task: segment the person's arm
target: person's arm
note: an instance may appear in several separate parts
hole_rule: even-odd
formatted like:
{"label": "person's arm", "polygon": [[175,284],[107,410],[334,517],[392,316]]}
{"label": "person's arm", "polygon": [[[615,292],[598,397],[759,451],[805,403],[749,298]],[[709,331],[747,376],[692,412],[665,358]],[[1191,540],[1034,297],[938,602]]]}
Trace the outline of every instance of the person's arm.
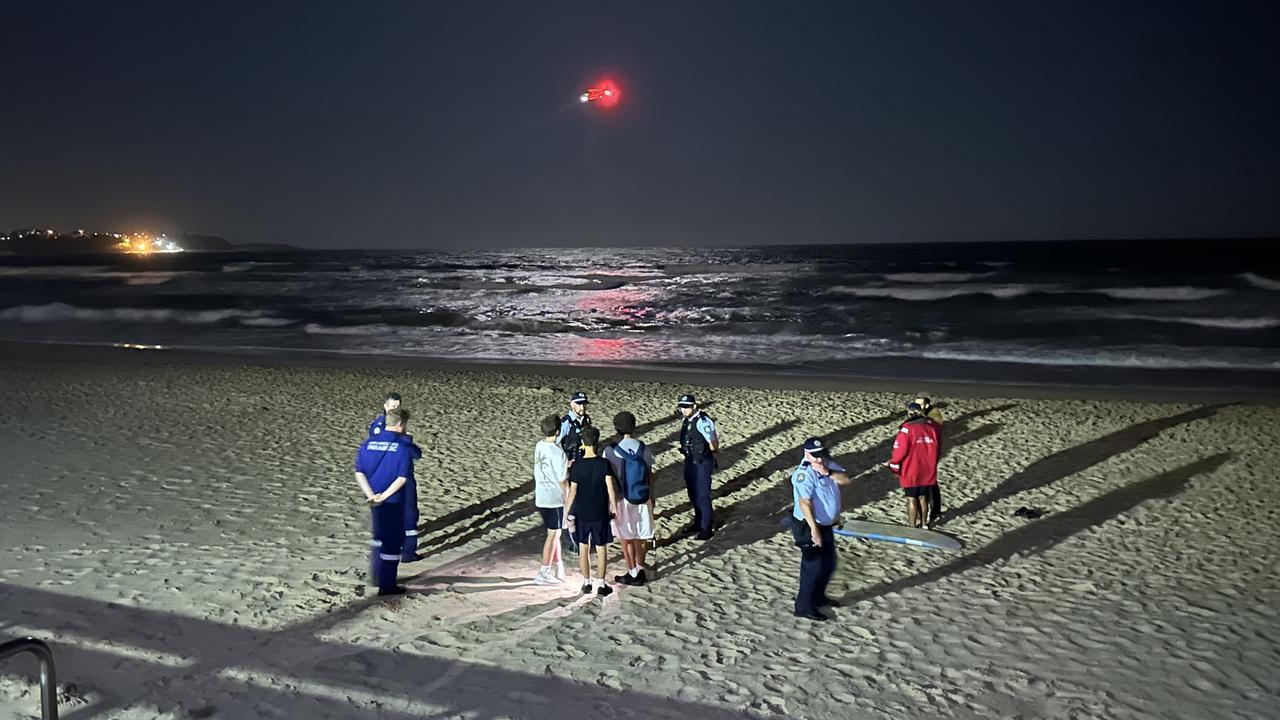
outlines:
{"label": "person's arm", "polygon": [[645,461],[648,469],[649,491],[649,496],[648,505],[651,517],[656,517],[656,488],[654,482],[656,474],[653,470],[654,464],[654,459],[651,451],[646,446],[645,453]]}
{"label": "person's arm", "polygon": [[355,471],[355,478],[365,497],[367,501],[372,502],[375,495],[372,491],[367,479],[365,475],[359,471]]}
{"label": "person's arm", "polygon": [[811,497],[801,497],[799,500],[799,506],[811,533],[811,538],[815,547],[821,547],[822,541],[821,534],[814,513],[813,501]]}
{"label": "person's arm", "polygon": [[370,500],[376,504],[384,502],[402,488],[407,482],[407,477],[402,475],[391,484],[386,491],[376,494]]}
{"label": "person's arm", "polygon": [[910,443],[909,431],[905,427],[900,429],[894,440],[892,454],[890,459],[886,465],[894,472],[897,473],[901,471],[901,465],[909,453]]}
{"label": "person's arm", "polygon": [[573,519],[572,510],[577,488],[575,483],[569,482],[568,485],[569,489],[565,501],[565,513],[566,518]]}
{"label": "person's arm", "polygon": [[719,448],[719,441],[714,422],[704,417],[705,425],[705,430],[701,430],[708,443],[708,447],[711,452],[717,452]]}
{"label": "person's arm", "polygon": [[851,484],[851,479],[847,473],[842,471],[833,472],[831,476],[834,481],[839,485],[843,486]]}
{"label": "person's arm", "polygon": [[606,481],[606,488],[608,493],[610,508],[610,515],[613,516],[616,512],[618,504],[616,485],[616,481],[612,474],[607,474],[605,479]]}

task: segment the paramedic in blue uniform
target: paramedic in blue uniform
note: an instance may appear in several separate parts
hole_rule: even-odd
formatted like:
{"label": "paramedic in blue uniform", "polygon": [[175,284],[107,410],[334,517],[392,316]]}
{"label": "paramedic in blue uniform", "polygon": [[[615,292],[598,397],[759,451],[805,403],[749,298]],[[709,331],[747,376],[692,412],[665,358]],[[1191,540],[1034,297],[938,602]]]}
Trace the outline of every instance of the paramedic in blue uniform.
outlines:
{"label": "paramedic in blue uniform", "polygon": [[800,580],[794,610],[795,616],[823,622],[829,618],[818,611],[820,607],[837,605],[836,601],[827,596],[826,589],[836,567],[836,554],[834,528],[838,525],[841,508],[841,486],[849,484],[850,480],[844,468],[831,459],[829,450],[818,437],[812,437],[803,442],[804,460],[792,475],[793,495],[794,499],[793,520],[796,543],[801,551]]}
{"label": "paramedic in blue uniform", "polygon": [[409,412],[399,407],[386,411],[385,424],[378,434],[367,439],[357,452],[355,463],[355,479],[371,508],[371,517],[377,560],[373,572],[379,595],[399,595],[406,591],[395,583],[404,539],[403,489],[412,473],[413,455],[410,449],[412,442],[404,434]]}
{"label": "paramedic in blue uniform", "polygon": [[[419,515],[416,480],[411,470],[403,492],[404,528],[405,537],[401,562],[417,562],[422,557],[417,554]],[[401,399],[399,393],[389,393],[384,400],[384,411],[373,420],[369,428],[369,437],[373,438],[381,433],[385,426],[386,412],[400,407]],[[415,461],[421,459],[422,452],[420,447],[413,443],[412,438],[403,434],[400,440],[407,439]]]}
{"label": "paramedic in blue uniform", "polygon": [[587,394],[580,391],[571,395],[569,412],[562,418],[560,431],[557,437],[557,441],[565,452],[569,461],[580,459],[583,455],[581,440],[581,432],[583,428],[591,425],[591,419],[585,408],[589,402]]}
{"label": "paramedic in blue uniform", "polygon": [[715,466],[714,453],[720,448],[714,421],[701,410],[692,394],[685,394],[680,397],[677,405],[684,418],[680,433],[680,450],[684,458],[684,478],[690,502],[694,510],[694,521],[686,528],[686,532],[697,532],[698,540],[709,540],[713,533],[712,498],[712,472]]}

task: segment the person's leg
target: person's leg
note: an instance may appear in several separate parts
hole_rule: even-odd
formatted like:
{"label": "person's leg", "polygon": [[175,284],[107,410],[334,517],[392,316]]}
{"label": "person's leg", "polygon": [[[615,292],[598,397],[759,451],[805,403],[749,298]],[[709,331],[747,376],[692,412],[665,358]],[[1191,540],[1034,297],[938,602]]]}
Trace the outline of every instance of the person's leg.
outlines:
{"label": "person's leg", "polygon": [[935,483],[931,488],[930,518],[931,522],[936,522],[941,514],[942,506],[942,499],[939,485]]}
{"label": "person's leg", "polygon": [[799,586],[794,609],[795,614],[799,616],[808,615],[816,612],[814,593],[821,565],[821,557],[819,548],[801,548],[801,554]]}
{"label": "person's leg", "polygon": [[643,572],[647,558],[647,547],[648,539],[639,539],[634,542],[633,557],[635,563],[632,567],[639,567]]}
{"label": "person's leg", "polygon": [[558,531],[552,530],[548,530],[545,537],[542,555],[542,566],[549,567],[553,564],[554,556],[555,542]]}
{"label": "person's leg", "polygon": [[827,593],[827,587],[835,571],[837,555],[834,531],[833,527],[821,527],[821,534],[822,542],[819,572],[813,595],[815,606],[823,606],[833,604]]}
{"label": "person's leg", "polygon": [[418,529],[419,515],[416,488],[416,481],[410,480],[404,488],[405,495],[403,505],[404,544],[402,550],[402,562],[415,562],[421,558],[417,555],[418,539]]}
{"label": "person's leg", "polygon": [[628,570],[634,566],[633,560],[634,556],[634,545],[632,540],[626,539],[621,539],[621,551],[626,569]]}
{"label": "person's leg", "polygon": [[684,479],[686,486],[687,493],[690,504],[693,509],[693,520],[689,526],[692,531],[696,531],[700,528],[702,523],[701,516],[701,508],[698,502],[697,491],[697,475],[696,464],[690,460],[686,459],[683,466]]}
{"label": "person's leg", "polygon": [[916,498],[909,496],[906,497],[907,507],[907,525],[911,527],[917,527],[917,509]]}
{"label": "person's leg", "polygon": [[926,491],[920,495],[918,499],[920,504],[918,509],[922,522],[922,526],[929,527],[932,522],[932,495],[931,491]]}
{"label": "person's leg", "polygon": [[379,550],[378,594],[382,595],[403,593],[403,589],[397,585],[397,574],[405,536],[403,525],[404,509],[398,504],[384,504],[373,508],[377,516],[377,525],[381,535],[379,539],[382,544]]}
{"label": "person's leg", "polygon": [[592,577],[591,572],[590,562],[589,545],[579,541],[579,566],[582,576],[584,585],[589,583]]}
{"label": "person's leg", "polygon": [[378,522],[378,513],[373,511],[376,509],[370,506],[370,517],[371,537],[369,557],[369,583],[376,586],[378,582],[381,562],[380,555],[382,545]]}
{"label": "person's leg", "polygon": [[605,583],[607,576],[606,572],[607,568],[607,557],[608,545],[593,545],[592,548],[596,554],[596,567],[601,583]]}
{"label": "person's leg", "polygon": [[712,460],[708,458],[696,463],[697,473],[697,481],[696,488],[699,524],[699,534],[703,537],[709,537],[713,530],[712,489],[712,473],[713,465]]}

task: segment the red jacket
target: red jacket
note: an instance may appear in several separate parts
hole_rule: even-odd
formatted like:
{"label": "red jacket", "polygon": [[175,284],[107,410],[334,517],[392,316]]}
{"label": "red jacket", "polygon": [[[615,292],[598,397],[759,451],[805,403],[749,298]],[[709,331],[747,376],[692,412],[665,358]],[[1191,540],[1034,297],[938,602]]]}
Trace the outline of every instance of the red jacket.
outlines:
{"label": "red jacket", "polygon": [[901,425],[894,441],[890,469],[899,475],[900,487],[906,488],[937,485],[937,462],[941,454],[940,426],[927,418],[922,417],[910,419]]}

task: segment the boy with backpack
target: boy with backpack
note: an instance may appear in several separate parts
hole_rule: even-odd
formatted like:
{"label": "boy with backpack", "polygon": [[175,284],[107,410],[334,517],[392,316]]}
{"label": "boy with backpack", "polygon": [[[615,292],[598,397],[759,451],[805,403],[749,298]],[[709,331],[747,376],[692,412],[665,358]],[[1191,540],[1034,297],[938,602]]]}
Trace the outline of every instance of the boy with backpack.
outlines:
{"label": "boy with backpack", "polygon": [[619,438],[607,445],[602,454],[609,462],[619,486],[621,497],[617,504],[615,523],[627,572],[614,578],[617,584],[639,586],[646,584],[645,562],[648,542],[654,538],[654,494],[652,484],[653,455],[643,442],[633,437],[636,427],[636,419],[633,413],[624,411],[614,416],[613,423]]}

